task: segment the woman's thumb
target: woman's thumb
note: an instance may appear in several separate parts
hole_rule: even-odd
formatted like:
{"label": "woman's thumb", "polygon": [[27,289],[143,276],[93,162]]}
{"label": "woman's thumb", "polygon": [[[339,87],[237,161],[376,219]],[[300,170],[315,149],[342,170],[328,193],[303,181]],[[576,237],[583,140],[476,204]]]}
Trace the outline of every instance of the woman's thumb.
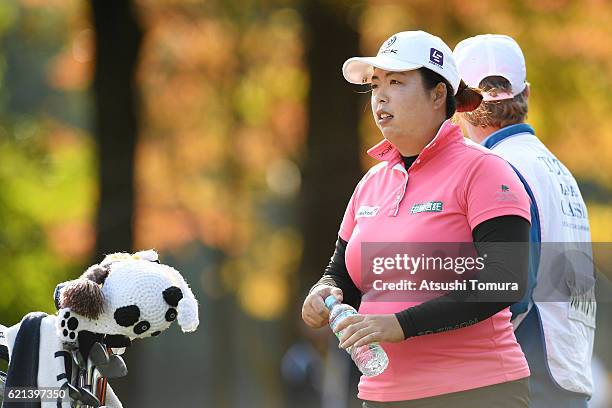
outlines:
{"label": "woman's thumb", "polygon": [[339,288],[333,288],[330,293],[335,296],[338,300],[338,301],[342,302],[343,298],[343,293],[341,289]]}

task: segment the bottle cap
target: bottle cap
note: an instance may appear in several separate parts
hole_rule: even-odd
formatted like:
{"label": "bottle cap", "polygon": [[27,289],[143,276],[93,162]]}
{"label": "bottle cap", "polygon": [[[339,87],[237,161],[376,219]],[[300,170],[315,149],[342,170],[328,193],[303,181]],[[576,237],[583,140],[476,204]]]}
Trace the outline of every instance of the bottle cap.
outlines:
{"label": "bottle cap", "polygon": [[325,302],[326,307],[331,310],[334,305],[338,303],[340,303],[337,298],[333,295],[328,295],[330,296],[326,297]]}

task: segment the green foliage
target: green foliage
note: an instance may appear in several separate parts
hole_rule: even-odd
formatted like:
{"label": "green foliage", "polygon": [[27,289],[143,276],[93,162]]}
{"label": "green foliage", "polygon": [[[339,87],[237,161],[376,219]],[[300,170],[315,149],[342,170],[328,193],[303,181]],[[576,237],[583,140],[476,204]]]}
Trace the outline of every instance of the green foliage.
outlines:
{"label": "green foliage", "polygon": [[0,142],[0,199],[0,255],[3,266],[0,284],[0,317],[13,321],[32,309],[53,312],[51,297],[54,286],[59,282],[78,272],[77,267],[84,259],[78,255],[70,259],[78,242],[60,242],[67,236],[60,233],[65,224],[74,220],[86,220],[91,217],[92,186],[91,147],[84,143],[61,139],[55,125],[46,123],[28,115],[11,120],[3,120],[2,135]]}
{"label": "green foliage", "polygon": [[25,313],[37,310],[54,313],[53,290],[57,283],[75,277],[87,260],[92,240],[92,230],[89,226],[95,204],[94,163],[92,141],[85,132],[71,127],[58,118],[69,117],[70,103],[63,104],[56,101],[68,102],[80,96],[72,92],[55,89],[50,82],[52,62],[65,45],[66,24],[70,16],[69,9],[39,8],[28,8],[16,2],[1,2],[0,7],[0,155],[0,263],[0,323],[6,325],[17,323]]}

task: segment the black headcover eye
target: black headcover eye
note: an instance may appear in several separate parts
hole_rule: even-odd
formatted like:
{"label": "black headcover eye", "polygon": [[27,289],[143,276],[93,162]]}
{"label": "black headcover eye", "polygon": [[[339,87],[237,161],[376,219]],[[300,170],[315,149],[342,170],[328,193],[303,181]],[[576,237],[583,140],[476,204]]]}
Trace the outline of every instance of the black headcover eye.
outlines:
{"label": "black headcover eye", "polygon": [[171,286],[163,291],[163,297],[166,302],[167,303],[171,306],[176,307],[181,299],[183,298],[183,294],[180,288],[179,288],[175,286]]}
{"label": "black headcover eye", "polygon": [[124,327],[128,327],[134,324],[139,320],[140,316],[140,311],[137,305],[131,305],[129,306],[121,307],[116,310],[114,314],[114,318],[117,323],[118,324]]}
{"label": "black headcover eye", "polygon": [[151,326],[149,322],[147,321],[140,321],[134,328],[134,333],[138,335],[142,334],[148,330],[149,330]]}

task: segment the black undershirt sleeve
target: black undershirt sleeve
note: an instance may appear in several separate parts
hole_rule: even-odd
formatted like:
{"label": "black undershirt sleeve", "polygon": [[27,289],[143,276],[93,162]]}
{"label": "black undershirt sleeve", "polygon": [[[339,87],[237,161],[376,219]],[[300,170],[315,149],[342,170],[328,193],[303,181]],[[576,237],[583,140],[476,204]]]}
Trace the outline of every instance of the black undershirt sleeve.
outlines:
{"label": "black undershirt sleeve", "polygon": [[518,282],[519,291],[511,295],[514,300],[510,300],[507,292],[493,295],[489,292],[475,290],[455,291],[446,294],[395,314],[402,328],[406,338],[452,330],[471,325],[487,319],[522,298],[527,286],[529,255],[529,235],[530,225],[527,220],[519,216],[501,216],[483,222],[474,229],[472,234],[478,256],[486,256],[484,269],[470,278],[485,283]]}
{"label": "black undershirt sleeve", "polygon": [[357,310],[361,302],[362,293],[355,285],[346,268],[345,257],[347,242],[341,238],[337,238],[335,250],[327,266],[321,279],[311,288],[311,292],[316,286],[324,284],[340,288],[343,293],[343,303],[349,304]]}

